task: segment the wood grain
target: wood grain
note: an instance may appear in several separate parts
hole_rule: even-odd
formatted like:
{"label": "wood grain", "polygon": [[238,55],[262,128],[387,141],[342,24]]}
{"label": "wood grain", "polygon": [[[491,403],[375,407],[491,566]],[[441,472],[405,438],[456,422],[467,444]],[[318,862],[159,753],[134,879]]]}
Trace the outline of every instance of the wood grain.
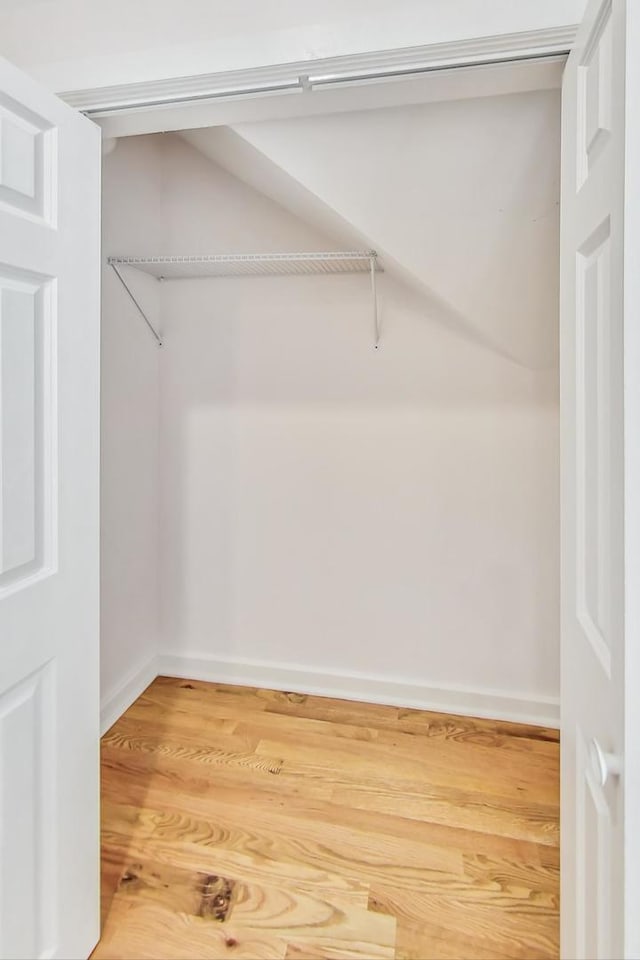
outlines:
{"label": "wood grain", "polygon": [[267,958],[402,958],[406,960],[496,960],[558,957],[558,735],[553,730],[265,690],[159,677],[103,738],[103,936],[93,955],[97,960],[210,957]]}

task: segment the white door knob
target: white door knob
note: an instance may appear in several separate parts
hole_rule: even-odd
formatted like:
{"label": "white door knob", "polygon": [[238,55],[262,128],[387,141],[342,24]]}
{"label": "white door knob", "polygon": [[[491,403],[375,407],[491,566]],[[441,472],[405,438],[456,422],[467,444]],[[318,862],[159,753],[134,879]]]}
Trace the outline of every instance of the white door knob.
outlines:
{"label": "white door knob", "polygon": [[590,760],[592,769],[600,786],[604,787],[611,778],[620,776],[622,769],[622,759],[620,755],[604,751],[596,738],[592,738],[590,746]]}

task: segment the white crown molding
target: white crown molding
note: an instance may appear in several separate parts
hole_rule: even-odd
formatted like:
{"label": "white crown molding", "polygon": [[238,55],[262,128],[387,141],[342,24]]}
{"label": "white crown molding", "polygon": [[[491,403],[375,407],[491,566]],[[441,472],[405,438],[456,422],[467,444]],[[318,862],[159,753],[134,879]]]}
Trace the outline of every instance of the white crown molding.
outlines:
{"label": "white crown molding", "polygon": [[383,80],[457,67],[552,56],[566,54],[572,46],[577,28],[575,24],[561,27],[419,46],[231,71],[182,77],[169,77],[157,80],[69,91],[59,94],[68,104],[92,116],[103,117],[118,112],[151,109],[171,105],[186,105],[219,99],[263,96],[306,91],[341,84]]}

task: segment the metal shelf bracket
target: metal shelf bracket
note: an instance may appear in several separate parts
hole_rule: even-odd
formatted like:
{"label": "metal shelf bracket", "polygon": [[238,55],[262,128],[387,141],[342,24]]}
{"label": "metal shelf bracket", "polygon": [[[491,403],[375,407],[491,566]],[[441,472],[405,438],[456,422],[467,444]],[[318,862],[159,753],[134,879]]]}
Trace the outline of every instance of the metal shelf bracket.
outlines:
{"label": "metal shelf bracket", "polygon": [[148,318],[146,314],[123,277],[114,261],[110,259],[108,264],[110,265],[141,316],[157,342],[158,346],[161,347],[163,342],[158,332]]}

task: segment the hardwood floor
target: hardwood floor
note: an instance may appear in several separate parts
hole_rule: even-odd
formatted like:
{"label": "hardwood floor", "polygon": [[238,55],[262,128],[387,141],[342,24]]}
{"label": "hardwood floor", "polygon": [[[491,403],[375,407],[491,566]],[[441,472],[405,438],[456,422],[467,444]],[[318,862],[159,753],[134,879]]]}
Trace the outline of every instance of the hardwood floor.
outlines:
{"label": "hardwood floor", "polygon": [[159,677],[103,738],[103,937],[93,955],[97,960],[149,958],[396,958],[407,960],[493,960],[558,957],[558,731],[302,695]]}

